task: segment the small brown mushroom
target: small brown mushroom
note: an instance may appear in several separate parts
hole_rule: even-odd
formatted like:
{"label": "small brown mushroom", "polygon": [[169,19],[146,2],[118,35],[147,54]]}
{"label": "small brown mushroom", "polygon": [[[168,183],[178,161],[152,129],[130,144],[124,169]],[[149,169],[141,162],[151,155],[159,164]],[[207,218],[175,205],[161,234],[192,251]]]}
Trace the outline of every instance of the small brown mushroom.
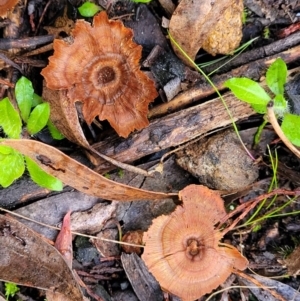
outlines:
{"label": "small brown mushroom", "polygon": [[219,242],[223,235],[220,231],[215,229],[215,226],[226,214],[223,202],[219,194],[202,185],[189,185],[179,193],[179,198],[183,201],[183,205],[178,207],[171,215],[157,217],[151,226],[144,236],[145,249],[142,257],[150,271],[160,284],[164,290],[178,296],[184,301],[191,301],[197,299],[205,294],[210,292],[224,282],[235,269],[243,270],[247,267],[248,263],[247,259],[241,255],[237,249],[232,246]]}
{"label": "small brown mushroom", "polygon": [[6,17],[8,12],[9,11],[13,9],[15,5],[20,1],[18,0],[0,0],[0,17]]}
{"label": "small brown mushroom", "polygon": [[147,118],[148,106],[158,95],[153,82],[140,70],[139,61],[141,57],[142,47],[133,42],[133,33],[131,29],[127,28],[119,21],[109,20],[104,11],[94,17],[93,26],[83,20],[78,20],[72,32],[73,43],[68,43],[62,40],[54,40],[54,55],[49,58],[50,64],[40,72],[45,77],[47,88],[55,90],[68,90],[68,98],[74,102],[79,101],[83,103],[83,117],[89,125],[97,115],[102,120],[107,119],[120,136],[127,137],[132,130],[145,128],[149,123]]}

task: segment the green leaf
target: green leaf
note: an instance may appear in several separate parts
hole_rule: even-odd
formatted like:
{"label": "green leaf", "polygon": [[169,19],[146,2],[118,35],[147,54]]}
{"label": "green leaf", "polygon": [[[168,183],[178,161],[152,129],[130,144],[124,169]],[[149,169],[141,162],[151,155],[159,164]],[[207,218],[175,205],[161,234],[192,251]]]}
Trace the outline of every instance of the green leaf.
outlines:
{"label": "green leaf", "polygon": [[20,136],[22,129],[22,122],[18,112],[13,106],[9,100],[8,97],[7,97],[0,101],[0,125],[5,133],[9,138],[13,138],[18,139]]}
{"label": "green leaf", "polygon": [[288,139],[291,142],[295,145],[299,147],[300,147],[300,130],[299,132],[300,124],[300,117],[299,115],[289,114],[285,114],[281,126],[282,129],[285,135]]}
{"label": "green leaf", "polygon": [[43,103],[36,106],[31,113],[28,119],[27,125],[27,129],[28,131],[31,135],[35,134],[41,130],[45,127],[49,119],[50,113],[50,107],[49,103]]}
{"label": "green leaf", "polygon": [[85,17],[92,17],[97,13],[103,9],[99,6],[91,2],[85,2],[79,7],[78,8],[80,14]]}
{"label": "green leaf", "polygon": [[284,61],[280,58],[279,57],[276,61],[271,64],[267,71],[266,76],[266,82],[271,91],[276,95],[279,94],[283,94],[284,92],[284,86],[286,82],[287,74],[287,67]]}
{"label": "green leaf", "polygon": [[34,161],[29,157],[28,156],[24,156],[25,158],[27,169],[29,172],[31,179],[40,186],[48,189],[56,191],[60,191],[63,189],[63,185],[61,181],[58,179],[47,173]]}
{"label": "green leaf", "polygon": [[284,114],[288,113],[289,109],[287,102],[282,94],[277,94],[274,99],[274,111],[277,117],[283,117]]}
{"label": "green leaf", "polygon": [[38,106],[36,105],[43,103],[43,101],[42,97],[38,95],[35,93],[33,94],[32,107]]}
{"label": "green leaf", "polygon": [[265,114],[267,111],[267,106],[265,105],[251,104],[251,106],[253,109],[255,111],[260,114]]}
{"label": "green leaf", "polygon": [[22,155],[9,146],[1,145],[0,148],[0,185],[4,187],[5,188],[9,186],[24,173],[25,168],[24,159]]}
{"label": "green leaf", "polygon": [[53,139],[60,140],[64,139],[65,137],[63,135],[52,122],[50,119],[49,119],[47,123],[48,129]]}
{"label": "green leaf", "polygon": [[14,297],[14,295],[20,290],[18,286],[14,283],[6,282],[5,285],[5,293],[6,299],[7,301],[10,297]]}
{"label": "green leaf", "polygon": [[31,81],[27,79],[28,78],[22,76],[17,82],[15,88],[15,94],[16,98],[21,114],[22,119],[26,122],[27,122],[31,109],[32,105],[34,92]]}
{"label": "green leaf", "polygon": [[246,78],[231,78],[224,83],[224,86],[229,88],[237,98],[241,100],[251,104],[266,105],[271,99],[270,97],[262,87],[256,82],[250,79]]}

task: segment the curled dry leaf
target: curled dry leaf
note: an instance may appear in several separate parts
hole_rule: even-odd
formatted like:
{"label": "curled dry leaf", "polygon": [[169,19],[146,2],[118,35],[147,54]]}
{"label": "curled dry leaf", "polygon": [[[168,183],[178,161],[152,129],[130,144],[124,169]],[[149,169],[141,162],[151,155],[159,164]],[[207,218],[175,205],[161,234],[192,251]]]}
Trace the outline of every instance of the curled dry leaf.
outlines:
{"label": "curled dry leaf", "polygon": [[20,1],[18,0],[0,0],[0,17],[6,17],[8,12],[9,11],[13,9],[15,5]]}
{"label": "curled dry leaf", "polygon": [[69,140],[83,147],[88,149],[90,147],[88,142],[86,139],[78,119],[75,103],[70,101],[67,95],[67,90],[53,90],[49,89],[45,86],[43,86],[43,97],[50,105],[51,109],[50,116],[51,120],[64,136]]}
{"label": "curled dry leaf", "polygon": [[71,222],[71,211],[68,211],[66,215],[64,217],[60,232],[59,233],[56,239],[54,247],[61,253],[69,267],[72,268],[73,252],[72,243]]}
{"label": "curled dry leaf", "polygon": [[142,47],[133,42],[133,33],[131,29],[125,28],[121,22],[109,20],[104,11],[94,17],[93,26],[83,20],[78,20],[72,32],[73,43],[68,43],[62,40],[54,40],[54,55],[49,58],[49,65],[41,71],[45,79],[47,87],[54,90],[67,90],[68,99],[73,102],[79,101],[83,103],[83,115],[87,123],[91,123],[97,115],[102,120],[107,119],[111,125],[121,137],[127,137],[132,130],[145,128],[148,124],[147,114],[148,110],[148,104],[154,100],[158,95],[153,82],[140,70],[139,63],[141,56]]}
{"label": "curled dry leaf", "polygon": [[[233,0],[211,1],[212,0],[198,1],[182,0],[176,9],[170,21],[169,30],[173,38],[192,60],[194,60],[198,51],[202,48],[212,55],[221,54],[228,54],[238,47],[242,37],[242,24],[243,0]],[[174,51],[183,61],[189,65],[191,64],[174,44],[173,47]]]}
{"label": "curled dry leaf", "polygon": [[183,205],[178,207],[170,216],[161,216],[155,219],[152,225],[144,236],[144,242],[146,245],[142,257],[151,272],[158,281],[164,290],[178,296],[185,301],[191,301],[197,299],[203,295],[210,292],[224,282],[234,269],[244,270],[248,264],[247,259],[241,255],[237,249],[232,246],[219,242],[222,237],[222,233],[214,228],[215,224],[227,215],[226,214],[223,201],[217,192],[211,190],[204,186],[198,185],[190,185],[179,192],[179,197],[183,201]]}
{"label": "curled dry leaf", "polygon": [[[139,230],[135,230],[137,231],[130,231],[126,233],[125,234],[122,238],[122,242],[133,244],[134,245],[127,245],[125,244],[121,245],[122,250],[126,253],[135,253],[139,255],[142,253],[142,247],[139,247],[143,244],[143,231]],[[136,246],[139,245],[141,245],[140,246]]]}
{"label": "curled dry leaf", "polygon": [[104,177],[66,155],[55,148],[37,141],[24,139],[18,140],[10,139],[0,140],[0,145],[7,145],[12,147],[21,153],[28,156],[33,160],[45,171],[61,180],[65,184],[75,188],[77,190],[87,194],[110,200],[125,201],[141,200],[142,199],[146,200],[163,199],[175,197],[177,194],[171,194],[148,191],[132,187],[112,181]]}
{"label": "curled dry leaf", "polygon": [[29,228],[23,224],[9,217],[0,214],[0,279],[3,281],[13,282],[22,285],[29,286],[52,291],[56,296],[56,293],[64,295],[61,300],[68,301],[82,301],[83,297],[80,289],[76,281],[72,272],[65,261],[57,250]]}

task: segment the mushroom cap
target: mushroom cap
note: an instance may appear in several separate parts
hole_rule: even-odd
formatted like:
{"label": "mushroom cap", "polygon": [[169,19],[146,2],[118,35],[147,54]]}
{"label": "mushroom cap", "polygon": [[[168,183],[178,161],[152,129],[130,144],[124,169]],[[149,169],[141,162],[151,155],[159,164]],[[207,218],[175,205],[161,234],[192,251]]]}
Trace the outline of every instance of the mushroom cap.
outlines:
{"label": "mushroom cap", "polygon": [[97,115],[102,120],[107,119],[120,136],[127,137],[132,130],[145,128],[149,123],[147,117],[149,103],[153,101],[158,95],[153,82],[140,69],[139,62],[141,57],[142,47],[133,42],[133,33],[131,29],[127,28],[119,21],[108,20],[107,14],[103,11],[94,17],[92,26],[84,20],[78,20],[72,32],[73,43],[68,43],[62,40],[54,40],[54,55],[49,58],[49,65],[40,72],[44,77],[48,88],[54,90],[68,89],[68,99],[74,102],[79,101],[83,103],[83,117],[89,125]]}
{"label": "mushroom cap", "polygon": [[9,10],[12,10],[14,7],[19,1],[20,0],[0,0],[0,17],[6,17]]}
{"label": "mushroom cap", "polygon": [[215,229],[215,224],[223,218],[226,214],[223,202],[219,194],[201,185],[191,185],[180,191],[179,196],[183,202],[183,206],[178,206],[174,212],[168,216],[161,216],[155,219],[149,229],[144,235],[145,248],[142,257],[150,271],[158,281],[164,290],[178,296],[185,301],[191,301],[200,297],[216,288],[228,278],[234,268],[243,270],[247,267],[248,263],[247,259],[242,256],[237,249],[230,245],[220,243],[219,241],[222,237],[222,233]]}

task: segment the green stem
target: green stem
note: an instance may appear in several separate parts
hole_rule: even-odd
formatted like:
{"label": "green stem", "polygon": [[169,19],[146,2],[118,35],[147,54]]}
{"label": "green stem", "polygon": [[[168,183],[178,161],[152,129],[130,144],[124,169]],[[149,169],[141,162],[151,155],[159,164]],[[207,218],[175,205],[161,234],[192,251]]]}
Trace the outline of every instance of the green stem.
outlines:
{"label": "green stem", "polygon": [[234,129],[241,144],[247,153],[254,162],[255,159],[249,151],[243,142],[238,131],[236,124],[233,119],[233,117],[224,99],[217,88],[207,75],[205,74],[201,68],[197,66],[197,65],[185,52],[181,47],[174,39],[168,31],[168,34],[171,41],[180,51],[184,56],[194,67],[200,73],[201,73],[208,82],[213,88],[221,100],[229,116],[232,123]]}

